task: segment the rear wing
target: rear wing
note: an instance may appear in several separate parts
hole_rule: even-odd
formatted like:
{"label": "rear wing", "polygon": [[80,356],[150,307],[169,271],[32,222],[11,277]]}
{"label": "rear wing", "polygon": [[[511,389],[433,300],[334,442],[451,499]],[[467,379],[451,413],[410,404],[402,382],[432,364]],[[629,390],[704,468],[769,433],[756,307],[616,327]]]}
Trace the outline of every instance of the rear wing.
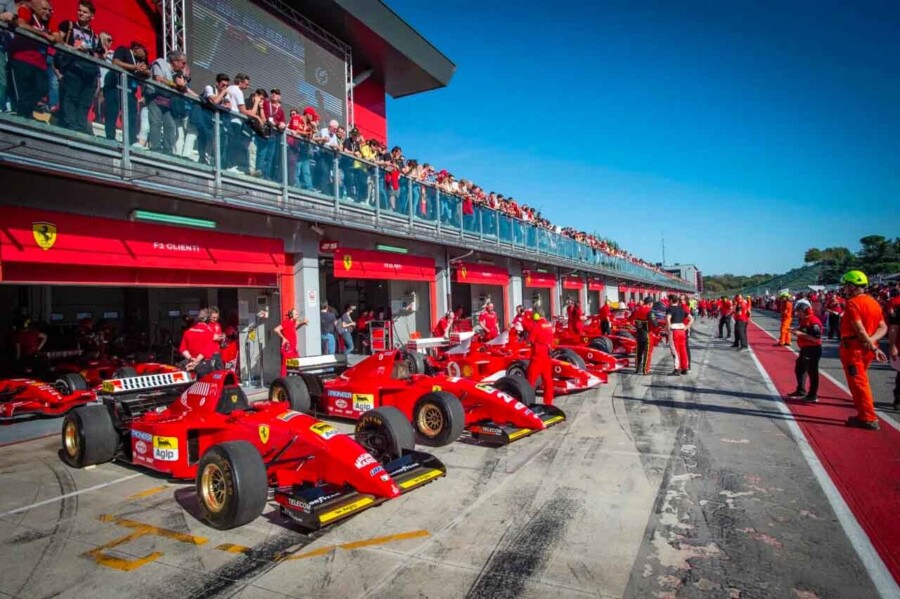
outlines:
{"label": "rear wing", "polygon": [[341,354],[327,355],[298,358],[288,358],[285,362],[287,374],[296,376],[305,374],[312,375],[338,375],[349,368],[346,355]]}
{"label": "rear wing", "polygon": [[177,387],[186,387],[194,382],[189,373],[182,371],[106,380],[101,384],[99,395],[110,395],[114,396],[168,390]]}
{"label": "rear wing", "polygon": [[458,345],[463,343],[473,338],[476,334],[472,331],[461,331],[451,333],[450,338],[450,343],[454,345]]}
{"label": "rear wing", "polygon": [[428,338],[410,339],[406,345],[406,350],[424,353],[429,349],[448,346],[450,342],[444,337],[432,337]]}

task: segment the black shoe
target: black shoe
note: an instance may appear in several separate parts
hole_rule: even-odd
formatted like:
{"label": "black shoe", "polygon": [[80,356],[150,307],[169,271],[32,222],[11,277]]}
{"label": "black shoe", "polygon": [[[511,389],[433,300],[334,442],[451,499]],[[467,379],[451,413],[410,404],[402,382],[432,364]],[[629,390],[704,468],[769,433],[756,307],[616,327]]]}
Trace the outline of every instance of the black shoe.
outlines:
{"label": "black shoe", "polygon": [[681,375],[681,371],[677,370],[673,370],[670,374],[669,372],[669,376],[679,376]]}
{"label": "black shoe", "polygon": [[689,369],[687,370],[681,370],[681,375],[687,375],[689,371]]}
{"label": "black shoe", "polygon": [[787,397],[792,398],[802,398],[806,395],[805,391],[800,390],[796,390],[793,392],[788,394]]}
{"label": "black shoe", "polygon": [[900,411],[900,399],[898,399],[894,401],[892,405],[893,410],[898,411]]}
{"label": "black shoe", "polygon": [[847,426],[869,430],[879,430],[880,428],[879,422],[877,420],[873,421],[864,421],[855,416],[851,416],[846,420],[845,424]]}
{"label": "black shoe", "polygon": [[808,395],[802,398],[804,402],[809,403],[817,403],[817,396],[815,395]]}

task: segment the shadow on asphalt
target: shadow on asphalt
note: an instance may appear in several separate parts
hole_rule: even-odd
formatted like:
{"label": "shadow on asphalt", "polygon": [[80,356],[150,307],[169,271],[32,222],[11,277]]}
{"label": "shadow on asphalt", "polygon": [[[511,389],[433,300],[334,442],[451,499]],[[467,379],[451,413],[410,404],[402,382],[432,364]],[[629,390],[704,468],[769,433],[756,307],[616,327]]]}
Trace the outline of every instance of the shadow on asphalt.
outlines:
{"label": "shadow on asphalt", "polygon": [[[616,398],[625,401],[641,402],[646,405],[652,405],[682,410],[696,411],[768,418],[775,420],[793,420],[799,422],[845,427],[844,420],[838,419],[802,416],[797,416],[777,411],[691,403],[668,400],[645,399],[622,396]],[[650,385],[652,387],[675,390],[682,390],[690,393],[696,391],[730,397],[735,397],[751,399],[758,398],[774,401],[771,397],[758,394],[746,393],[732,393],[715,390],[693,390],[692,388],[672,387],[661,385]]]}

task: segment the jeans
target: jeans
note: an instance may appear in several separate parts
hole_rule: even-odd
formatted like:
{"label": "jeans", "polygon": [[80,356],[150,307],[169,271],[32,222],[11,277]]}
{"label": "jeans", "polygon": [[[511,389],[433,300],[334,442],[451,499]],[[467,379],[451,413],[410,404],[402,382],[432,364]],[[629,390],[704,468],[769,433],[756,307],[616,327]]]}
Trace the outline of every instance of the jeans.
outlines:
{"label": "jeans", "polygon": [[150,125],[149,140],[150,149],[154,151],[170,154],[174,153],[175,146],[177,139],[176,122],[171,110],[171,106],[162,106],[152,98],[149,103],[149,121]]}
{"label": "jeans", "polygon": [[248,171],[249,161],[249,157],[248,153],[251,137],[249,127],[239,120],[231,122],[229,128],[228,143],[229,157],[227,167],[236,167],[244,171]]}
{"label": "jeans", "polygon": [[805,379],[808,375],[809,381],[809,388],[806,395],[810,397],[816,397],[819,383],[819,363],[822,353],[822,346],[800,347],[800,352],[795,364],[795,374],[797,382],[797,391],[803,391],[805,387]]}
{"label": "jeans", "polygon": [[0,47],[0,112],[4,112],[6,109],[7,95],[7,87],[8,77],[7,73],[8,65],[8,59],[7,52],[5,48]]}
{"label": "jeans", "polygon": [[11,61],[14,87],[17,99],[15,103],[15,108],[18,115],[25,118],[33,118],[33,113],[37,103],[48,93],[48,76],[45,70],[27,63],[19,61]]}
{"label": "jeans", "polygon": [[92,125],[88,122],[88,115],[95,96],[98,72],[96,66],[85,70],[84,65],[77,62],[65,71],[60,87],[61,111],[62,117],[60,125],[69,129],[93,135]]}
{"label": "jeans", "polygon": [[333,333],[321,334],[322,354],[327,355],[332,355],[336,353],[336,339]]}
{"label": "jeans", "polygon": [[267,179],[271,179],[271,169],[277,142],[275,138],[271,136],[267,138],[256,135],[254,137],[256,145],[256,160],[255,169],[259,172],[261,176]]}
{"label": "jeans", "polygon": [[[305,190],[309,190],[313,188],[312,173],[312,160],[308,156],[304,156],[299,160],[295,175],[295,185],[300,188]],[[301,153],[305,153],[306,149],[300,149]]]}
{"label": "jeans", "polygon": [[349,330],[344,330],[340,333],[344,342],[345,349],[344,350],[345,355],[349,355],[353,352],[354,346],[352,335]]}

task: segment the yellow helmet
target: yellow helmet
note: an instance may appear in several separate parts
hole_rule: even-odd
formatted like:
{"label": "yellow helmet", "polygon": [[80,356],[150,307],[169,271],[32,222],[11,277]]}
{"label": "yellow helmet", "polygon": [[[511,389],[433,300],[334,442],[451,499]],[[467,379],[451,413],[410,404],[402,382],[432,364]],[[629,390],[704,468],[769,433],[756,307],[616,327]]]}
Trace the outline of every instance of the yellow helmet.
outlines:
{"label": "yellow helmet", "polygon": [[841,280],[841,284],[850,284],[855,286],[864,287],[868,286],[868,280],[866,275],[862,271],[856,270],[851,270],[844,275]]}

